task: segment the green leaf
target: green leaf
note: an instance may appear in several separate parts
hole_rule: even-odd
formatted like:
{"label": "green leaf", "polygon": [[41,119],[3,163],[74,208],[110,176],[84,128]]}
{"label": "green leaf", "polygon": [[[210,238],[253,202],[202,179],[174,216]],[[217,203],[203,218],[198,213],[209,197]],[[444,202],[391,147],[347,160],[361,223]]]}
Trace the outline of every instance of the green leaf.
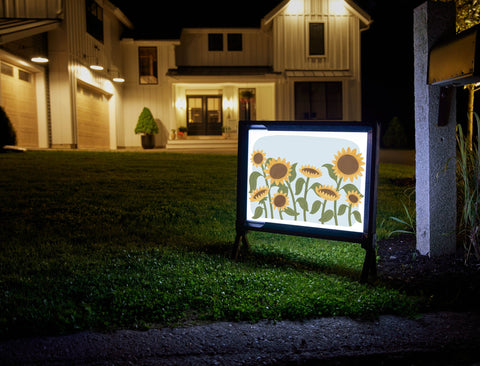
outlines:
{"label": "green leaf", "polygon": [[353,215],[357,222],[362,223],[362,219],[361,215],[359,211],[355,211],[354,210]]}
{"label": "green leaf", "polygon": [[310,213],[312,214],[315,214],[320,209],[322,205],[321,201],[318,200],[316,201],[312,204],[312,206]]}
{"label": "green leaf", "polygon": [[295,194],[298,195],[300,194],[303,189],[304,183],[305,185],[305,180],[303,178],[299,178],[296,183],[295,188]]}
{"label": "green leaf", "polygon": [[339,216],[343,215],[348,207],[346,204],[342,204],[339,208],[338,213]]}
{"label": "green leaf", "polygon": [[284,211],[284,213],[290,216],[297,216],[300,214],[296,212],[296,211],[289,207],[287,207]]}
{"label": "green leaf", "polygon": [[278,187],[278,192],[285,193],[283,194],[288,194],[288,188],[287,186],[283,184],[280,184],[278,185],[279,189]]}
{"label": "green leaf", "polygon": [[249,181],[250,189],[249,193],[251,193],[257,189],[257,181],[260,176],[262,176],[263,175],[259,172],[255,171],[253,172],[252,172],[249,178]]}
{"label": "green leaf", "polygon": [[346,191],[344,192],[347,193],[352,191],[356,191],[357,193],[361,193],[360,192],[356,186],[352,184],[348,184],[344,185],[341,189],[342,190]]}
{"label": "green leaf", "polygon": [[336,182],[337,182],[337,176],[333,170],[333,164],[325,164],[321,166],[327,168],[329,176]]}
{"label": "green leaf", "polygon": [[255,210],[254,216],[251,218],[256,219],[257,219],[263,215],[263,208],[260,206],[258,206]]}
{"label": "green leaf", "polygon": [[299,197],[297,201],[300,206],[304,211],[308,211],[308,205],[307,200],[303,197]]}
{"label": "green leaf", "polygon": [[289,178],[289,182],[292,183],[296,178],[297,174],[296,169],[297,163],[296,163],[292,165],[291,170],[291,174]]}
{"label": "green leaf", "polygon": [[334,214],[332,210],[328,210],[326,211],[325,211],[319,221],[321,221],[323,223],[327,222],[333,218]]}

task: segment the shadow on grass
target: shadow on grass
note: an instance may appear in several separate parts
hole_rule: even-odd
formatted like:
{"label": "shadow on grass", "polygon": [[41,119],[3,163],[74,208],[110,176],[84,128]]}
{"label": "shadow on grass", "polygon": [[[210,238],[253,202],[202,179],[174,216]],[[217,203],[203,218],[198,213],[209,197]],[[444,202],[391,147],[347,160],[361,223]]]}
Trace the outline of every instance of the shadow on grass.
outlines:
{"label": "shadow on grass", "polygon": [[341,276],[353,281],[360,281],[361,268],[357,269],[350,268],[334,263],[324,262],[317,260],[305,258],[294,258],[290,255],[276,252],[273,248],[271,252],[263,252],[250,245],[248,249],[241,245],[237,259],[235,261],[234,239],[230,242],[222,241],[200,245],[195,248],[190,248],[189,251],[204,253],[208,255],[217,255],[236,262],[255,265],[255,266],[264,265],[280,268],[287,268],[302,271],[306,271],[330,275]]}

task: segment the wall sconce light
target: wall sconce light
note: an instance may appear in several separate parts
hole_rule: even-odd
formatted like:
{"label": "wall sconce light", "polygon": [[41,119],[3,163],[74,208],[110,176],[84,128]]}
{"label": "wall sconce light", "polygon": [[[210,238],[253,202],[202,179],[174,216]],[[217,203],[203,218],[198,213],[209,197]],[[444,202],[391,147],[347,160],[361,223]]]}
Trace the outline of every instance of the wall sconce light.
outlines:
{"label": "wall sconce light", "polygon": [[102,71],[104,68],[99,62],[98,53],[99,49],[95,44],[94,48],[95,52],[94,61],[90,66],[90,69],[98,71]]}
{"label": "wall sconce light", "polygon": [[121,76],[119,72],[115,67],[113,70],[111,70],[109,69],[108,71],[112,78],[112,82],[113,81],[117,83],[121,83],[125,82],[125,81],[124,77]]}
{"label": "wall sconce light", "polygon": [[49,62],[49,59],[46,57],[39,55],[32,57],[31,60],[32,62],[44,64]]}

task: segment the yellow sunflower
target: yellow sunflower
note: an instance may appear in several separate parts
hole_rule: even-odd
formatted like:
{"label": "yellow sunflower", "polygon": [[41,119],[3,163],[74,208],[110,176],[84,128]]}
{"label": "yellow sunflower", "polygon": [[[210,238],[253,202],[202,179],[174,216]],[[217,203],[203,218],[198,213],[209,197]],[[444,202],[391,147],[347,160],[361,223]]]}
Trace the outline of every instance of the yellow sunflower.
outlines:
{"label": "yellow sunflower", "polygon": [[267,187],[261,187],[257,189],[251,194],[250,199],[251,202],[256,202],[260,201],[265,198],[268,194],[269,190]]}
{"label": "yellow sunflower", "polygon": [[255,166],[260,167],[265,161],[266,154],[262,151],[264,150],[257,150],[253,152],[251,156],[251,161]]}
{"label": "yellow sunflower", "polygon": [[325,199],[329,201],[335,201],[339,199],[341,195],[340,194],[333,186],[325,186],[319,185],[315,190],[318,196]]}
{"label": "yellow sunflower", "polygon": [[322,176],[322,174],[320,170],[312,166],[308,165],[305,165],[300,168],[300,172],[305,176],[309,178],[317,178],[321,176]]}
{"label": "yellow sunflower", "polygon": [[272,159],[269,163],[265,170],[266,175],[267,173],[266,179],[270,180],[272,185],[275,184],[279,185],[283,183],[290,177],[291,173],[290,171],[291,167],[290,163],[283,159],[280,158],[276,159]]}
{"label": "yellow sunflower", "polygon": [[353,207],[357,207],[361,202],[362,195],[359,193],[355,191],[349,191],[351,192],[347,192],[347,197],[346,199],[347,203]]}
{"label": "yellow sunflower", "polygon": [[281,192],[277,192],[274,196],[271,201],[274,207],[280,211],[285,210],[287,207],[289,203],[289,200],[287,195]]}
{"label": "yellow sunflower", "polygon": [[365,163],[360,153],[357,154],[356,149],[351,150],[349,146],[346,151],[343,147],[341,152],[340,150],[335,157],[333,169],[338,177],[344,178],[345,180],[350,179],[351,182],[359,176],[362,176],[362,172],[364,171],[363,166]]}

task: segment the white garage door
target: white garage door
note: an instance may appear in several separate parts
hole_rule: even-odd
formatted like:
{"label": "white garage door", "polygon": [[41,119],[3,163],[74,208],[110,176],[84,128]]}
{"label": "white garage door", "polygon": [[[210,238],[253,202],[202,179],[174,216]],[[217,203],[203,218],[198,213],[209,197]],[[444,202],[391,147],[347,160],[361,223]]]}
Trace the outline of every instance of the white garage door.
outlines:
{"label": "white garage door", "polygon": [[35,80],[34,74],[15,65],[1,61],[0,81],[1,85],[0,89],[2,105],[16,131],[18,145],[24,147],[38,147],[38,131],[37,110]]}
{"label": "white garage door", "polygon": [[78,84],[77,89],[77,97],[76,101],[77,109],[77,126],[78,148],[84,148],[107,149],[110,147],[109,129],[109,111],[107,95],[87,86]]}

